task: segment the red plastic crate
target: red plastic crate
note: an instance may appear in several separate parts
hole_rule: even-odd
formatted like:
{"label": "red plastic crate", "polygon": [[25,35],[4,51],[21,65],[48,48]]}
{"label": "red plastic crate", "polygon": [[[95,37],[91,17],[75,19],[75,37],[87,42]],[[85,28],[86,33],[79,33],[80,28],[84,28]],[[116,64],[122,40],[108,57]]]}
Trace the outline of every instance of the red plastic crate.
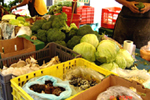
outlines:
{"label": "red plastic crate", "polygon": [[[81,19],[81,15],[79,14],[73,14],[73,19]],[[66,13],[67,15],[67,19],[71,19],[72,15],[72,13]]]}
{"label": "red plastic crate", "polygon": [[82,25],[85,24],[90,24],[94,23],[94,16],[92,17],[82,18],[82,20],[80,24]]}
{"label": "red plastic crate", "polygon": [[[77,8],[77,14],[81,15],[81,23],[80,24],[92,24],[94,21],[94,8],[90,6],[81,6]],[[68,7],[64,6],[62,8],[62,12],[68,13],[72,13],[72,7]],[[91,18],[92,21],[87,20],[87,18]],[[91,23],[89,23],[89,22],[90,22]]]}
{"label": "red plastic crate", "polygon": [[101,23],[101,27],[110,29],[114,29],[115,23],[119,13],[121,10],[121,8],[119,7],[106,7],[108,8],[103,8],[102,10]]}
{"label": "red plastic crate", "polygon": [[62,8],[62,12],[68,13],[72,13],[72,7],[63,6]]}

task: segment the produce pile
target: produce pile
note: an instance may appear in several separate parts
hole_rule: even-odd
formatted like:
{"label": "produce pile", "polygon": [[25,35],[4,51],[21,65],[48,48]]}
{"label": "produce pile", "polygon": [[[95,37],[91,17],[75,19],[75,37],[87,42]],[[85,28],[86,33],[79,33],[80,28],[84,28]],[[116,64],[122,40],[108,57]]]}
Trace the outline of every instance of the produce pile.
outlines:
{"label": "produce pile", "polygon": [[26,19],[26,18],[19,16],[18,17],[15,15],[9,14],[7,14],[2,17],[2,21],[0,23],[0,41],[2,38],[2,40],[15,38],[15,37],[19,35],[26,34],[29,36],[31,36],[32,32],[30,28],[30,23],[24,19]]}
{"label": "produce pile", "polygon": [[20,26],[30,26],[30,23],[26,21],[24,17],[18,16],[20,17],[14,18],[16,19],[11,19],[9,20],[9,24],[18,26],[22,27]]}
{"label": "produce pile", "polygon": [[71,94],[72,91],[69,85],[68,81],[63,81],[60,79],[56,77],[48,75],[42,75],[44,76],[36,77],[35,77],[31,79],[22,86],[23,90],[27,92],[25,93],[27,93],[35,100],[64,100],[72,95]]}
{"label": "produce pile", "polygon": [[118,44],[112,40],[110,39],[106,39],[99,41],[99,40],[95,34],[87,34],[85,35],[81,38],[80,43],[76,45],[73,47],[73,51],[75,51],[80,54],[82,55],[82,57],[92,62],[94,62],[98,65],[99,65],[104,68],[110,70],[115,69],[113,68],[117,68],[119,67],[123,69],[128,68],[129,68],[133,65],[134,61],[134,59],[127,50],[120,48]]}
{"label": "produce pile", "polygon": [[74,46],[79,43],[81,38],[86,34],[90,33],[92,34],[96,34],[97,37],[101,37],[100,36],[98,33],[98,32],[92,30],[91,26],[89,25],[85,25],[79,28],[78,29],[75,23],[71,23],[69,27],[66,22],[67,20],[67,14],[63,12],[63,13],[57,15],[53,15],[47,20],[43,20],[45,19],[36,21],[35,22],[31,28],[32,32],[32,36],[36,36],[37,38],[38,39],[42,41],[46,44],[50,42],[55,42],[62,45],[67,47],[71,49],[73,49]]}
{"label": "produce pile", "polygon": [[144,69],[142,70],[137,69],[136,65],[134,68],[133,66],[130,70],[128,69],[124,69],[118,68],[111,70],[112,72],[117,74],[117,75],[130,81],[135,81],[141,84],[144,84],[142,85],[146,88],[149,88],[150,90],[150,75],[147,70]]}
{"label": "produce pile", "polygon": [[66,79],[68,82],[68,79],[71,86],[74,91],[73,90],[73,94],[75,94],[79,92],[87,89],[91,87],[96,85],[97,84],[101,82],[101,81],[105,76],[90,68],[86,68],[83,66],[77,66],[76,68],[72,69],[71,68],[68,72],[67,70],[67,73],[63,75],[65,81]]}
{"label": "produce pile", "polygon": [[26,74],[34,71],[39,70],[43,68],[45,68],[56,64],[60,63],[58,56],[54,57],[48,62],[46,64],[44,60],[43,62],[43,65],[40,66],[37,61],[38,60],[36,60],[33,58],[32,57],[28,58],[24,61],[25,60],[20,60],[16,63],[14,63],[9,66],[3,66],[3,69],[1,69],[1,73],[4,75],[12,74],[17,76]]}
{"label": "produce pile", "polygon": [[142,99],[139,94],[128,88],[123,86],[112,86],[110,87],[105,91],[99,94],[96,100],[142,100]]}
{"label": "produce pile", "polygon": [[61,92],[62,93],[64,90],[65,92],[65,88],[57,86],[58,87],[55,87],[53,86],[53,82],[49,80],[45,81],[45,84],[42,85],[38,84],[31,85],[30,88],[32,90],[35,92],[42,93],[51,94],[55,94],[53,95],[59,96]]}
{"label": "produce pile", "polygon": [[[38,77],[35,77],[31,79],[22,86],[23,90],[24,90],[34,99],[39,100],[41,98],[47,98],[47,100],[63,100],[61,98],[67,98],[80,92],[94,86],[99,83],[101,82],[101,81],[105,76],[90,68],[86,68],[85,66],[75,66],[75,68],[71,68],[66,70],[66,73],[63,74],[63,80],[59,79],[61,78],[50,76],[51,75],[46,75]],[[53,99],[55,98],[59,98],[60,99]],[[52,95],[49,95],[50,94]]]}
{"label": "produce pile", "polygon": [[[63,6],[72,7],[72,1],[61,1],[59,2],[58,2],[53,5],[49,7],[49,11],[48,14],[53,15],[58,13],[62,13],[62,8]],[[81,6],[80,5],[79,1],[78,3],[77,1],[77,7]]]}

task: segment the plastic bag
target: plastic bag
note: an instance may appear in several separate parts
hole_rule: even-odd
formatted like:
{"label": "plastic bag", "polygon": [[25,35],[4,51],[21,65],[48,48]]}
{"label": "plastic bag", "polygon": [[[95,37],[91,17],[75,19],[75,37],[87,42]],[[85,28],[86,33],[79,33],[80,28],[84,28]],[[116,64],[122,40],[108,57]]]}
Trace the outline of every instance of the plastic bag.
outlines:
{"label": "plastic bag", "polygon": [[9,39],[11,39],[11,36],[14,30],[15,26],[14,25],[10,25],[10,24],[2,21],[0,24],[0,28],[2,29],[2,35],[4,40]]}
{"label": "plastic bag", "polygon": [[101,81],[104,77],[103,75],[94,70],[90,68],[86,68],[82,66],[80,66],[74,69],[70,69],[64,76],[64,80],[69,80],[70,85],[71,83],[70,88],[71,86],[73,93],[72,91],[72,95],[74,95],[79,92],[89,88],[97,84],[97,83],[101,82]]}
{"label": "plastic bag", "polygon": [[31,36],[32,34],[32,29],[31,31],[30,27],[26,26],[22,26],[19,30],[16,36],[16,37],[22,35],[27,34],[25,35]]}
{"label": "plastic bag", "polygon": [[105,91],[101,93],[98,95],[97,100],[107,100],[112,99],[118,96],[120,97],[118,98],[125,98],[125,100],[127,99],[136,100],[142,100],[142,98],[140,96],[130,89],[122,86],[112,86],[110,87]]}
{"label": "plastic bag", "polygon": [[135,70],[127,70],[119,68],[117,68],[111,71],[115,73],[119,75],[118,76],[122,77],[131,81],[133,80],[138,82],[144,85],[145,88],[149,88],[150,90],[150,74],[145,70],[137,70],[139,69]]}
{"label": "plastic bag", "polygon": [[[46,75],[47,76],[37,77],[32,79],[27,82],[22,88],[35,100],[58,100],[65,99],[71,96],[72,91],[70,87],[68,82],[66,80],[65,82],[58,78]],[[59,96],[57,96],[53,94],[48,94],[35,92],[29,88],[31,86],[35,84],[39,84],[41,85],[45,84],[45,80],[46,81],[49,80],[53,82],[53,86],[55,87],[57,86],[65,88],[65,92],[64,90]]]}

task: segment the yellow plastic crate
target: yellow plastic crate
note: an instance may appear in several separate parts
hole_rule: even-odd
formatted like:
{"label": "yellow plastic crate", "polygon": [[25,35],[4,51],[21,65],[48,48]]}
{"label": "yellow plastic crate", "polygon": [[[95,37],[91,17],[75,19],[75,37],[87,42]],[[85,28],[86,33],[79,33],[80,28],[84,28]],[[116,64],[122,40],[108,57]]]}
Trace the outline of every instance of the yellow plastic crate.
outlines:
{"label": "yellow plastic crate", "polygon": [[[15,78],[11,79],[11,85],[13,92],[12,90],[13,100],[35,100],[23,90],[22,87],[26,82],[32,78],[41,76],[45,75],[49,75],[60,78],[61,79],[63,79],[63,75],[71,68],[78,66],[84,66],[90,68],[91,68],[96,71],[97,71],[102,74],[106,76],[110,75],[111,74],[115,74],[111,72],[96,65],[95,64],[88,61],[82,58],[75,58],[75,59],[64,62],[47,68],[32,72]],[[79,94],[79,93],[67,99],[68,100],[69,100]]]}

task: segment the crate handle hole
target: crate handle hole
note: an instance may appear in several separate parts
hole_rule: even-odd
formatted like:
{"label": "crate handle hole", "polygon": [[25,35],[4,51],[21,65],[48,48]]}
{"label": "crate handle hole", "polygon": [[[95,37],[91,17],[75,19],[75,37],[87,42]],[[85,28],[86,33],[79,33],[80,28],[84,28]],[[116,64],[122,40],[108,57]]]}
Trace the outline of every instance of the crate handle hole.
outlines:
{"label": "crate handle hole", "polygon": [[43,71],[41,71],[41,74],[43,74]]}
{"label": "crate handle hole", "polygon": [[20,78],[18,78],[18,81],[20,81]]}
{"label": "crate handle hole", "polygon": [[24,84],[24,80],[22,83],[22,87]]}

